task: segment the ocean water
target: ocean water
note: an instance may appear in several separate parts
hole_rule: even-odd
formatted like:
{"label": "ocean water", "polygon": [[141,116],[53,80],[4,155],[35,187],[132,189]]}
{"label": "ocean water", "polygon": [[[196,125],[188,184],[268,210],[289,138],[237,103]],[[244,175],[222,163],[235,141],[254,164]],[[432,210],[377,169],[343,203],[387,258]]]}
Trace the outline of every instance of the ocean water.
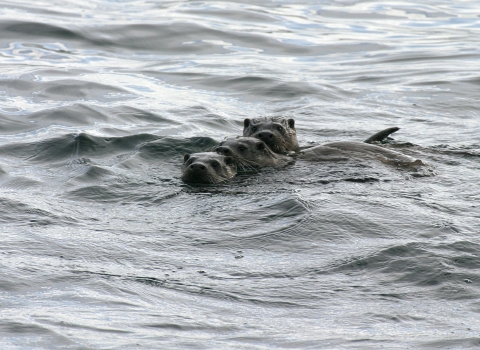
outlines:
{"label": "ocean water", "polygon": [[[4,0],[0,4],[0,349],[335,349],[358,348],[464,349],[480,346],[480,9],[478,1],[315,1],[311,0],[187,1],[45,1]],[[390,147],[423,160],[435,169],[436,176],[419,176],[375,162],[298,162],[290,167],[239,174],[232,182],[211,186],[189,186],[179,180],[183,154],[213,149],[225,136],[241,135],[244,118],[278,114],[295,119],[300,145],[343,140],[362,140],[385,127],[400,126]]]}

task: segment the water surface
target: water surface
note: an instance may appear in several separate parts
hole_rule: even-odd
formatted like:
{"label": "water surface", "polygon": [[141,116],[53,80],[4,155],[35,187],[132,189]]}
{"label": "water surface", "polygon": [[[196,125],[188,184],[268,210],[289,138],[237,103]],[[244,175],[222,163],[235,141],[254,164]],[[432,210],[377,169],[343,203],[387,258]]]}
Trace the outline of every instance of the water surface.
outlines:
{"label": "water surface", "polygon": [[[161,1],[88,1],[3,1],[0,11],[0,213],[1,230],[0,325],[2,349],[121,349],[210,348],[233,349],[294,348],[470,348],[480,345],[480,265],[480,162],[480,11],[475,1],[377,2],[359,1]],[[179,181],[183,154],[210,150],[226,136],[240,135],[244,118],[280,114],[295,119],[300,143],[364,139],[385,127],[400,126],[391,147],[434,165],[437,176],[421,177],[375,162],[309,163],[301,161],[284,169],[268,169],[238,176],[232,182],[216,186],[188,186]]]}

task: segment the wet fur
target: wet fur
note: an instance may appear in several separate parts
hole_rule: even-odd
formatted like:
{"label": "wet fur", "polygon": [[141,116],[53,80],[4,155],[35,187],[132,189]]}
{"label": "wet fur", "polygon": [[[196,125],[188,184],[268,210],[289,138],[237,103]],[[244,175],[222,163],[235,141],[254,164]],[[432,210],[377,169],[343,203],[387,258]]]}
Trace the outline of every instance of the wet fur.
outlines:
{"label": "wet fur", "polygon": [[275,153],[261,140],[251,137],[241,137],[239,136],[234,138],[227,138],[220,143],[216,150],[220,154],[233,157],[238,167],[242,170],[254,170],[263,167],[281,167],[294,161],[294,158]]}
{"label": "wet fur", "polygon": [[[361,142],[349,141],[333,142],[307,149],[295,155],[295,157],[278,154],[271,151],[266,144],[263,150],[253,146],[262,141],[249,137],[237,137],[224,140],[216,150],[224,155],[228,148],[228,155],[233,156],[239,167],[245,170],[269,166],[281,167],[291,163],[298,159],[310,161],[339,161],[353,159],[371,159],[396,166],[407,167],[416,167],[425,165],[422,161],[395,151],[378,146]],[[241,153],[237,151],[241,145],[248,146],[248,152]]]}
{"label": "wet fur", "polygon": [[390,135],[401,129],[398,127],[391,127],[378,132],[362,142],[367,143],[373,144],[380,143],[384,143],[389,139],[389,135]]}
{"label": "wet fur", "polygon": [[184,154],[184,162],[182,168],[182,174],[181,178],[183,182],[190,183],[216,184],[228,181],[236,175],[237,171],[237,165],[233,158],[222,155],[212,152],[202,152],[204,153]]}
{"label": "wet fur", "polygon": [[[244,121],[244,125],[243,136],[248,137],[252,137],[260,139],[266,143],[274,153],[286,154],[290,152],[298,152],[300,149],[297,138],[294,124],[295,124],[294,119],[288,119],[278,116],[273,117],[253,118],[252,119],[246,118]],[[270,133],[272,137],[262,137],[262,133]]]}
{"label": "wet fur", "polygon": [[361,142],[349,141],[342,141],[338,142],[333,142],[310,148],[303,151],[298,155],[298,158],[314,161],[320,161],[339,160],[356,158],[359,159],[371,158],[379,160],[385,163],[389,163],[395,165],[399,165],[407,166],[414,163],[418,165],[424,164],[420,161],[407,155],[378,146]]}

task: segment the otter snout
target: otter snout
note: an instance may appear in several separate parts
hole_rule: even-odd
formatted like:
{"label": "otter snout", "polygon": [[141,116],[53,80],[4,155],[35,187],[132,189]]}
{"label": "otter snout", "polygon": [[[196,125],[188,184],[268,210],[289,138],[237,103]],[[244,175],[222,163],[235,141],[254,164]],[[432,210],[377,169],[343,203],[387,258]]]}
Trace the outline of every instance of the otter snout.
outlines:
{"label": "otter snout", "polygon": [[192,171],[206,171],[206,166],[200,163],[192,163],[188,168]]}
{"label": "otter snout", "polygon": [[260,139],[265,142],[266,141],[271,140],[274,136],[274,134],[272,132],[268,131],[262,131],[257,134],[259,139]]}
{"label": "otter snout", "polygon": [[219,146],[218,148],[217,146],[216,152],[223,155],[228,156],[230,156],[232,154],[231,150],[227,147],[223,146]]}

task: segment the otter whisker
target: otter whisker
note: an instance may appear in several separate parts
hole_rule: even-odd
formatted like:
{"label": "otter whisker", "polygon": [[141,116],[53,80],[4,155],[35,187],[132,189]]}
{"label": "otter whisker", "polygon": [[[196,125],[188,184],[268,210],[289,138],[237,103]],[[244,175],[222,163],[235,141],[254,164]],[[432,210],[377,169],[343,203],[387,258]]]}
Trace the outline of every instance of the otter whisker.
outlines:
{"label": "otter whisker", "polygon": [[238,159],[237,161],[239,166],[244,170],[247,170],[253,172],[257,172],[259,171],[255,168],[259,165],[254,162],[250,162],[244,159]]}
{"label": "otter whisker", "polygon": [[218,145],[216,146],[212,146],[207,148],[204,152],[215,152],[218,147]]}

